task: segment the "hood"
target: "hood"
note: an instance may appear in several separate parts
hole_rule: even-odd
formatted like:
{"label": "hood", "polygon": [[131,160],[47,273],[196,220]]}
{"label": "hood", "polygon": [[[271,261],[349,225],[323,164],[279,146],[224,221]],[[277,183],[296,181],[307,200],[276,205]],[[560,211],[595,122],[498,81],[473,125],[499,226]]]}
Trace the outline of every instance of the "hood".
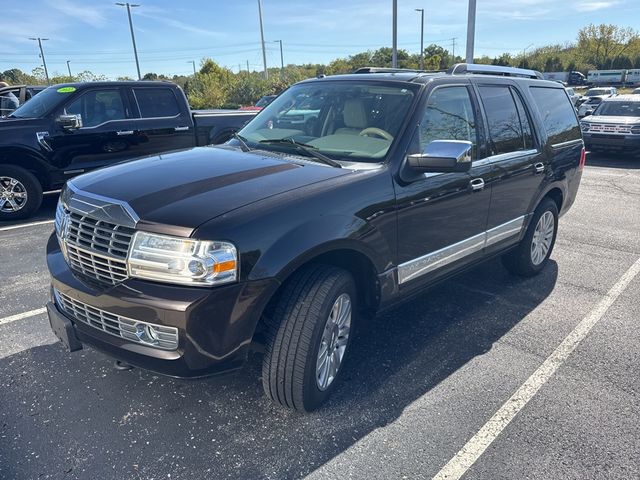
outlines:
{"label": "hood", "polygon": [[0,117],[0,128],[4,129],[9,128],[15,128],[25,126],[31,126],[39,124],[48,124],[46,120],[41,118],[16,118]]}
{"label": "hood", "polygon": [[583,121],[589,123],[615,124],[616,125],[640,125],[640,117],[622,116],[610,116],[593,115],[584,118]]}
{"label": "hood", "polygon": [[276,157],[263,155],[258,151],[246,153],[223,147],[199,147],[168,154],[159,155],[117,165],[76,177],[71,181],[75,187],[91,194],[127,202],[140,219],[139,225],[149,227],[153,230],[188,235],[202,223],[231,211],[274,195],[347,174],[350,170],[311,164],[298,165]]}

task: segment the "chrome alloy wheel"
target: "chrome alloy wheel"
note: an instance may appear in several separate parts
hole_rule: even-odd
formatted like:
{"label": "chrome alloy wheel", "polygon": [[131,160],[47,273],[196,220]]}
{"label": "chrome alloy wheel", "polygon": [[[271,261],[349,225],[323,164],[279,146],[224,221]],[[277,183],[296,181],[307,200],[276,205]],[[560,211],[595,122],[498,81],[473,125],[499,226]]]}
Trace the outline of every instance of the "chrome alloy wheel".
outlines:
{"label": "chrome alloy wheel", "polygon": [[21,182],[14,178],[5,176],[0,176],[0,212],[11,213],[19,211],[27,204],[28,196],[25,186]]}
{"label": "chrome alloy wheel", "polygon": [[350,332],[352,312],[352,304],[350,296],[344,292],[336,300],[326,321],[322,335],[316,363],[316,382],[319,390],[324,391],[329,387],[335,378],[341,365],[346,349]]}
{"label": "chrome alloy wheel", "polygon": [[539,219],[534,232],[531,244],[531,262],[536,266],[541,264],[546,257],[552,243],[555,227],[555,219],[553,213],[550,211],[545,211]]}

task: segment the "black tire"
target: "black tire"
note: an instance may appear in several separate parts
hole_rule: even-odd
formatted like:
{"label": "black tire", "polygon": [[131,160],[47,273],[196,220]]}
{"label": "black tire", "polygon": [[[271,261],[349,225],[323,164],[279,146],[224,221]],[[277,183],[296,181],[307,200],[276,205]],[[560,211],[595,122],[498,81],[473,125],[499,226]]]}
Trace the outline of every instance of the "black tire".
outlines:
{"label": "black tire", "polygon": [[344,355],[336,376],[324,391],[320,389],[316,375],[317,360],[327,320],[337,299],[343,294],[349,295],[351,302],[351,329],[344,352],[346,355],[353,335],[353,327],[357,310],[357,300],[355,283],[350,273],[342,269],[324,265],[310,265],[295,273],[287,282],[273,309],[264,320],[267,324],[266,349],[262,370],[262,378],[264,390],[267,396],[280,405],[299,411],[309,412],[319,407],[331,394],[344,367]]}
{"label": "black tire", "polygon": [[[545,267],[554,248],[558,226],[558,209],[556,203],[552,200],[548,198],[544,198],[538,206],[535,211],[525,235],[517,247],[502,256],[502,263],[509,272],[516,275],[527,277],[535,276]],[[554,221],[553,232],[551,243],[542,261],[535,265],[532,258],[532,244],[536,227],[540,219],[546,212],[551,212]]]}
{"label": "black tire", "polygon": [[27,195],[26,201],[18,211],[3,211],[4,202],[0,201],[0,220],[5,221],[23,219],[32,216],[38,209],[42,202],[42,187],[39,181],[33,174],[26,170],[16,166],[4,164],[0,166],[0,177],[9,177],[15,179],[23,185]]}

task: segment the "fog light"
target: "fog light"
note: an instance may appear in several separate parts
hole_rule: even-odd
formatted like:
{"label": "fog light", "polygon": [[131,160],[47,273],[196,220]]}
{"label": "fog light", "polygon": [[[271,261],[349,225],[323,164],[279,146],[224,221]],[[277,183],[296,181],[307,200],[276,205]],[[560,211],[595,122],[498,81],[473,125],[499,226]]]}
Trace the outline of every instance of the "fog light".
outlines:
{"label": "fog light", "polygon": [[136,324],[136,335],[139,339],[142,342],[154,345],[158,344],[159,338],[156,330],[153,326],[146,324]]}

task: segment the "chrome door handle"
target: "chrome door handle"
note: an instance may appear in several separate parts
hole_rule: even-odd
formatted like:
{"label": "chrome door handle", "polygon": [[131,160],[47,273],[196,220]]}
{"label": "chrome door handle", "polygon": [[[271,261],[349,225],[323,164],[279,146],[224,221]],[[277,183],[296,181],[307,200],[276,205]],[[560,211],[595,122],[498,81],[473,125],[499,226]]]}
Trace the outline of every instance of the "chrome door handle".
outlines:
{"label": "chrome door handle", "polygon": [[536,173],[543,173],[545,169],[545,165],[541,162],[537,162],[539,163],[534,164],[534,168]]}
{"label": "chrome door handle", "polygon": [[190,127],[188,126],[178,126],[174,128],[174,131],[178,132],[181,131],[186,131],[190,129]]}
{"label": "chrome door handle", "polygon": [[483,179],[481,178],[476,178],[472,180],[471,180],[469,185],[473,191],[480,191],[484,189],[485,183]]}
{"label": "chrome door handle", "polygon": [[128,130],[126,131],[118,131],[116,132],[118,136],[134,135],[134,131],[132,130]]}

